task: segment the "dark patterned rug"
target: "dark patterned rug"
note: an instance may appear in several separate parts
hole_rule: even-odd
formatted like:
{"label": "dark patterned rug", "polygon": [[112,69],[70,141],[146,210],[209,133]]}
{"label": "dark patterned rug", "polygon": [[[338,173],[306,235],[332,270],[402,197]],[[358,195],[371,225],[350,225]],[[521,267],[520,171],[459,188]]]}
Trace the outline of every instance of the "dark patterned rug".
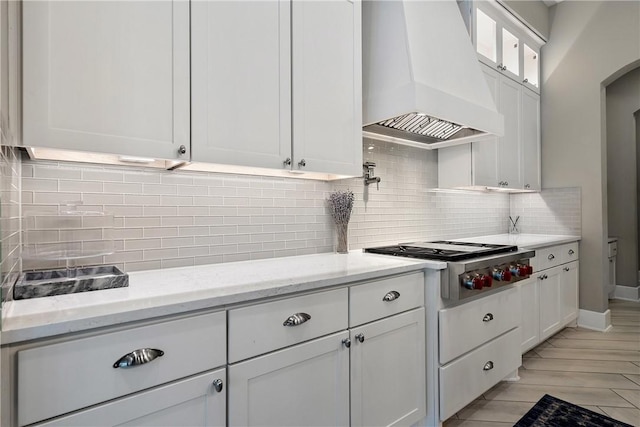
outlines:
{"label": "dark patterned rug", "polygon": [[545,394],[513,427],[575,427],[579,426],[588,427],[634,427],[630,425],[570,403]]}

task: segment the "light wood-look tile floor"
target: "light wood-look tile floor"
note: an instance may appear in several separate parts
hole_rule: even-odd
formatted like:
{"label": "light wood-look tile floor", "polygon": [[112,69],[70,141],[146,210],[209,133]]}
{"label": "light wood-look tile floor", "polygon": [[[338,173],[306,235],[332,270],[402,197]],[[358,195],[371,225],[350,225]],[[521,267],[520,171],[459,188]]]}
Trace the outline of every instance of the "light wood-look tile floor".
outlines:
{"label": "light wood-look tile floor", "polygon": [[579,328],[566,328],[523,356],[523,366],[519,369],[520,382],[502,382],[495,386],[444,423],[444,427],[510,427],[525,414],[545,393],[633,425],[640,427],[640,303],[612,299],[609,304],[613,328],[606,333]]}

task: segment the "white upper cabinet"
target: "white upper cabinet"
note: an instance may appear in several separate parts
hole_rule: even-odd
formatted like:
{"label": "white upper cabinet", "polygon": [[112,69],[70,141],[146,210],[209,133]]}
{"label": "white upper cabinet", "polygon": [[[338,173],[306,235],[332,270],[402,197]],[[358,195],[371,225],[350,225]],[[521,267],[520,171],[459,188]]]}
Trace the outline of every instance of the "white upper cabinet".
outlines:
{"label": "white upper cabinet", "polygon": [[182,1],[29,1],[23,3],[23,145],[169,159],[189,160],[190,138],[189,95],[189,3]]}
{"label": "white upper cabinet", "polygon": [[361,5],[359,1],[340,0],[336,1],[294,1],[292,6],[293,108],[293,145],[294,169],[345,175],[362,175],[362,122]]}
{"label": "white upper cabinet", "polygon": [[528,89],[522,88],[522,106],[520,126],[521,130],[522,158],[522,165],[523,189],[528,190],[541,191],[540,138],[540,95]]}
{"label": "white upper cabinet", "polygon": [[250,2],[192,2],[192,21],[192,161],[199,162],[354,176],[362,173],[361,38],[361,4],[357,1],[268,1]]}
{"label": "white upper cabinet", "polygon": [[472,11],[472,36],[480,61],[493,68],[497,69],[501,73],[539,93],[539,71],[540,41],[535,40],[528,30],[524,30],[522,25],[497,3],[493,1],[474,1]]}
{"label": "white upper cabinet", "polygon": [[291,56],[290,3],[286,1],[196,1],[191,3],[192,119],[192,157],[194,161],[269,168],[288,168],[286,159],[291,157]]}

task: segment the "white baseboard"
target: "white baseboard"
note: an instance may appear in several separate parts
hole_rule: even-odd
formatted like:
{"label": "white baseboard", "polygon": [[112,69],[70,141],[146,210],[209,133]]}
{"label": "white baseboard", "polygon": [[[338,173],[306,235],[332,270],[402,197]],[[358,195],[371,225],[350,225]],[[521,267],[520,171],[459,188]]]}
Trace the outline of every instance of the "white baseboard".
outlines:
{"label": "white baseboard", "polygon": [[579,327],[604,332],[608,330],[612,327],[611,322],[611,314],[609,308],[603,313],[591,311],[580,309],[577,323]]}
{"label": "white baseboard", "polygon": [[614,298],[617,299],[635,301],[640,301],[640,286],[633,287],[631,286],[626,286],[616,285],[614,293]]}

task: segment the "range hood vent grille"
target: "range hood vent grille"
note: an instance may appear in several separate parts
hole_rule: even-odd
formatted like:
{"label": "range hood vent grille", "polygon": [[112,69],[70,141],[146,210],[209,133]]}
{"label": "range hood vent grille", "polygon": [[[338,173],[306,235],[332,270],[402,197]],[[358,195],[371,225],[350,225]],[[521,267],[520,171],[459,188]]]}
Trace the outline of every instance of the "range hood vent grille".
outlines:
{"label": "range hood vent grille", "polygon": [[379,122],[378,125],[412,133],[433,138],[440,140],[447,140],[463,128],[460,125],[419,113],[410,113],[400,116]]}

